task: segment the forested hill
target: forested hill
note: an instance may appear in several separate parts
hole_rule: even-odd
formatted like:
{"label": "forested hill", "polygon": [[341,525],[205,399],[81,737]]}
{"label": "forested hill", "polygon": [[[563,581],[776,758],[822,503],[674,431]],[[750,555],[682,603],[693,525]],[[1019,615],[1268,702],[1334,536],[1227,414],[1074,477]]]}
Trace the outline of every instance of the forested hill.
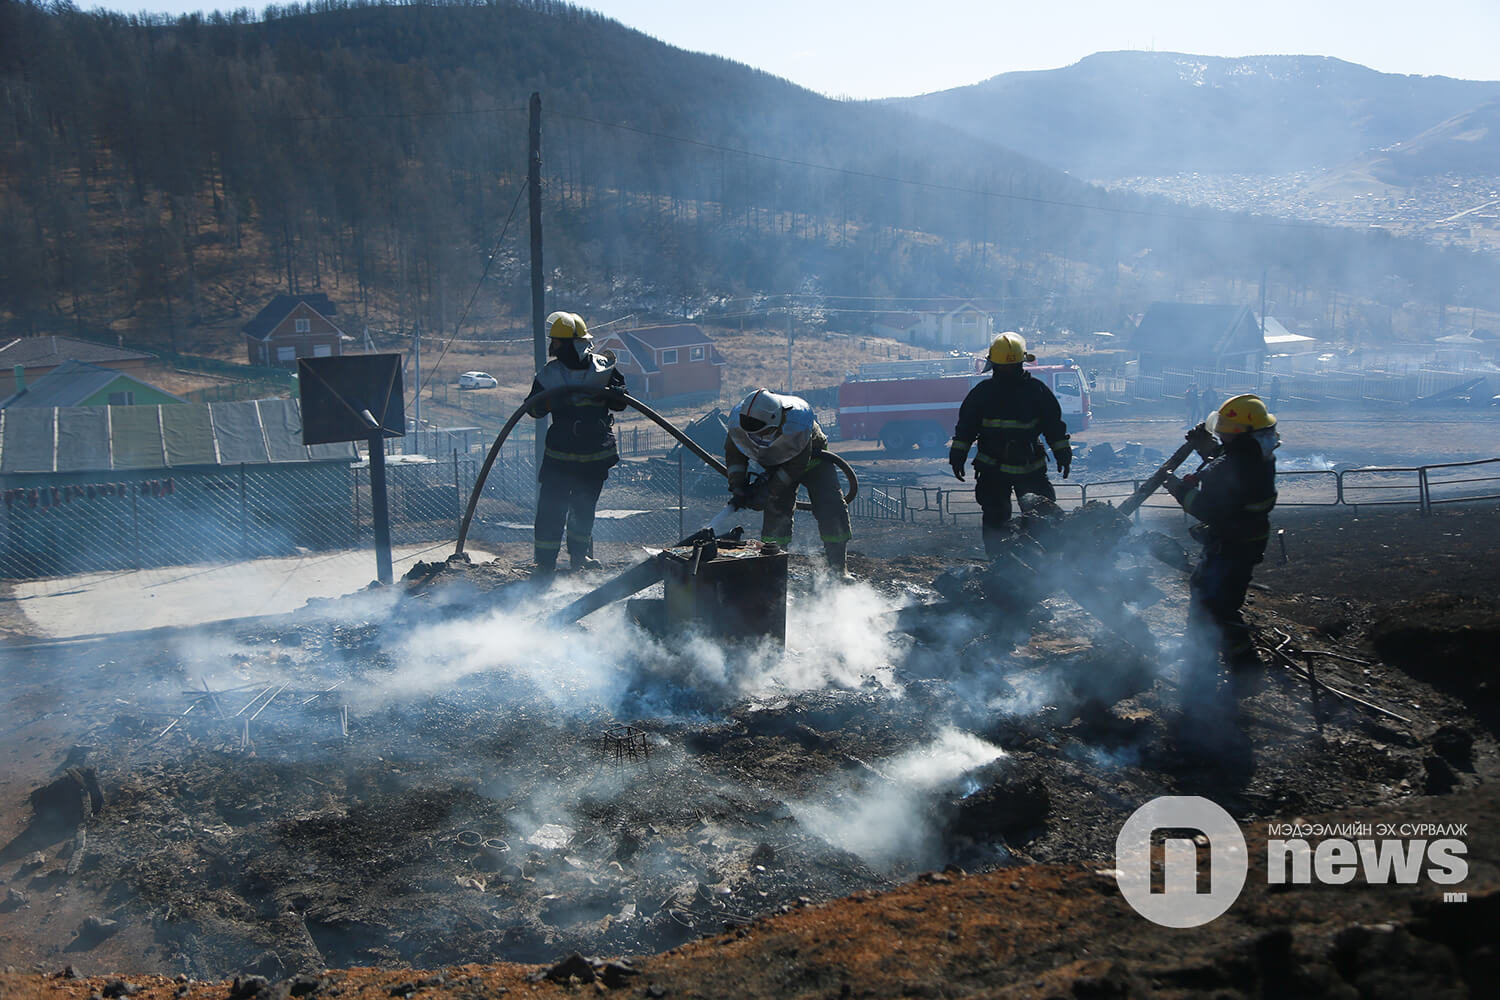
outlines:
{"label": "forested hill", "polygon": [[[879,105],[834,102],[732,61],[679,51],[591,12],[539,0],[399,5],[336,4],[165,20],[0,0],[0,323],[8,333],[66,332],[190,349],[236,344],[238,327],[276,291],[325,291],[339,303],[346,327],[454,329],[472,299],[466,325],[477,331],[525,323],[527,296],[524,188],[528,95],[541,93],[547,272],[554,296],[598,311],[695,314],[722,296],[816,290],[863,296],[1000,295],[1063,323],[1113,322],[1109,312],[1169,285],[1245,280],[1268,266],[1297,272],[1302,283],[1336,271],[1343,282],[1423,270],[1424,249],[1311,230],[1290,244],[1284,231],[1226,225],[1214,216],[1113,196],[962,132]],[[1118,260],[1150,260],[1131,269],[1122,288]]]}

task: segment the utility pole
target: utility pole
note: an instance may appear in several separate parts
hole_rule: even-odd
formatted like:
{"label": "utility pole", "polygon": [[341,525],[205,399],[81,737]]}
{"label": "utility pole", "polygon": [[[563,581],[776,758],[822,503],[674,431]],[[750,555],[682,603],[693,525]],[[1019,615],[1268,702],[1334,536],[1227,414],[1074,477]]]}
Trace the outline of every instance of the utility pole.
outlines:
{"label": "utility pole", "polygon": [[786,334],[787,340],[787,375],[786,390],[789,395],[792,391],[793,347],[793,324],[792,301],[789,294],[787,300]]}
{"label": "utility pole", "polygon": [[414,379],[415,389],[413,413],[414,428],[419,432],[421,428],[421,399],[422,383],[420,361],[420,324],[416,323],[413,329]]}
{"label": "utility pole", "polygon": [[[539,92],[533,92],[530,98],[528,192],[529,196],[531,291],[535,367],[538,372],[546,365],[545,295],[541,209],[541,101]],[[545,450],[545,435],[548,419],[544,417],[536,425],[535,455],[536,469],[540,472]]]}

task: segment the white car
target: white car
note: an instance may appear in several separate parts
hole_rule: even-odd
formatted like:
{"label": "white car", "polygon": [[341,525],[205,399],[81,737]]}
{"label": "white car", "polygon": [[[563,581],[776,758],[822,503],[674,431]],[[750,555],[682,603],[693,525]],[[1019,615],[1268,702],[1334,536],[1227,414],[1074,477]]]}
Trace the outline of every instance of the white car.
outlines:
{"label": "white car", "polygon": [[480,371],[470,371],[460,375],[457,386],[461,389],[473,389],[496,388],[498,384],[496,379],[488,373]]}

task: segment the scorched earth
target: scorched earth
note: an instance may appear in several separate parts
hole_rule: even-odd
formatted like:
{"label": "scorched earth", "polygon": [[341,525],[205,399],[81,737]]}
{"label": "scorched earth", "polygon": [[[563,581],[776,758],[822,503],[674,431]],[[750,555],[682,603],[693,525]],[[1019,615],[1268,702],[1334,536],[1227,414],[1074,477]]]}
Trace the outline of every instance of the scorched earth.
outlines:
{"label": "scorched earth", "polygon": [[[1016,623],[966,618],[960,628],[897,631],[902,607],[935,602],[934,582],[975,540],[936,531],[851,561],[866,584],[834,588],[793,559],[787,649],[654,639],[627,621],[622,606],[549,630],[542,616],[597,580],[568,579],[547,593],[523,581],[521,548],[485,565],[423,565],[391,589],[371,590],[276,621],[43,646],[15,641],[3,656],[9,703],[1,743],[6,994],[494,996],[503,990],[619,989],[636,996],[1464,994],[1494,980],[1495,869],[1494,561],[1500,515],[1487,503],[1418,513],[1287,512],[1288,562],[1261,566],[1250,612],[1271,665],[1212,731],[1182,702],[1178,644],[1186,591],[1181,573],[1140,552],[1107,561],[1160,646],[1144,654],[1061,592]],[[1201,929],[1168,932],[1130,911],[1113,883],[1114,839],[1128,814],[1163,793],[1211,797],[1243,823],[1253,869],[1231,912]],[[1443,903],[1435,885],[1267,887],[1261,863],[1267,823],[1341,818],[1469,824],[1467,903]]]}

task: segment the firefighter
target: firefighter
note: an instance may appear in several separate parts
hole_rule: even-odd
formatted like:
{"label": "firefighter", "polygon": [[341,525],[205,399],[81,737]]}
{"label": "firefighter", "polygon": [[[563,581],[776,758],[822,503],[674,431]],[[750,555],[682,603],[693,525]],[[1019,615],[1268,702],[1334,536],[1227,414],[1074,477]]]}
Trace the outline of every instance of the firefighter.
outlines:
{"label": "firefighter", "polygon": [[948,459],[955,478],[965,480],[964,466],[970,447],[977,441],[978,449],[974,462],[976,499],[982,509],[982,535],[987,556],[995,558],[1012,512],[1010,495],[1036,494],[1054,502],[1057,494],[1047,477],[1045,452],[1038,437],[1044,437],[1056,461],[1060,475],[1066,480],[1071,468],[1071,445],[1059,403],[1047,384],[1024,371],[1022,363],[1035,360],[1019,333],[1007,332],[996,337],[989,350],[986,368],[994,370],[992,376],[974,386],[961,404]]}
{"label": "firefighter", "polygon": [[566,386],[591,386],[618,391],[619,399],[568,394],[547,402],[527,405],[527,414],[538,419],[550,413],[553,419],[546,435],[544,456],[538,475],[540,487],[534,525],[534,574],[543,578],[554,573],[566,526],[566,542],[572,569],[599,569],[600,563],[593,558],[592,529],[597,502],[610,468],[619,462],[612,411],[624,410],[625,379],[616,367],[612,352],[595,353],[585,322],[578,314],[556,311],[547,318],[550,360],[535,377],[528,399],[545,390]]}
{"label": "firefighter", "polygon": [[[798,486],[806,486],[831,572],[840,581],[852,580],[847,571],[847,546],[852,536],[850,519],[835,467],[823,456],[828,442],[808,403],[799,397],[777,394],[760,387],[744,398],[732,411],[726,424],[725,459],[730,492],[741,505],[764,511],[761,541],[788,547],[792,540],[793,516]],[[766,471],[752,484],[749,463],[754,461]]]}
{"label": "firefighter", "polygon": [[1262,561],[1269,534],[1269,514],[1277,499],[1274,451],[1280,444],[1275,417],[1257,395],[1245,394],[1232,397],[1189,433],[1188,439],[1212,457],[1198,472],[1183,477],[1169,476],[1164,485],[1186,512],[1199,520],[1192,533],[1203,545],[1202,558],[1190,577],[1189,632],[1216,650],[1233,671],[1259,666],[1249,628],[1240,614],[1255,565]]}

